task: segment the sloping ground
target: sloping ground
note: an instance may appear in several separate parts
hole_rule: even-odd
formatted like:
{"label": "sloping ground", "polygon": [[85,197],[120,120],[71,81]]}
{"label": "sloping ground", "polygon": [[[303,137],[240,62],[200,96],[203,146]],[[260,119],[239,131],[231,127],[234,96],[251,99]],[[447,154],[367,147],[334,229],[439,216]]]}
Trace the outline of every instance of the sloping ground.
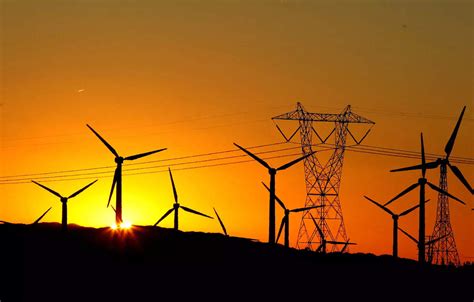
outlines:
{"label": "sloping ground", "polygon": [[285,248],[279,245],[274,246],[237,237],[228,237],[218,234],[173,231],[169,229],[136,226],[130,231],[113,231],[108,228],[88,228],[71,225],[68,234],[62,234],[58,224],[41,224],[36,226],[14,225],[0,225],[1,250],[0,255],[0,298],[2,302],[23,300],[28,301],[184,301],[236,301],[274,300],[343,301],[389,300],[406,301],[472,301],[474,297],[474,266],[465,266],[460,268],[431,266],[421,268],[416,262],[406,259],[395,260],[388,256],[377,256],[369,254],[343,254],[337,253],[322,255],[311,252]]}

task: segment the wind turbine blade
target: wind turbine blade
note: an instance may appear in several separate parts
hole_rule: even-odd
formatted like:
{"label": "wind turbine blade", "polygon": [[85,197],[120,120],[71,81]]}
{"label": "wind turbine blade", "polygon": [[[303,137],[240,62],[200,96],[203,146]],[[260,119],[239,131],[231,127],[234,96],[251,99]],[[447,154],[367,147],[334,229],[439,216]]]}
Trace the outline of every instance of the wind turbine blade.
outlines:
{"label": "wind turbine blade", "polygon": [[448,166],[449,166],[451,170],[456,176],[463,184],[471,193],[472,194],[474,193],[472,188],[471,186],[465,178],[461,172],[456,166],[452,165],[448,162]]}
{"label": "wind turbine blade", "polygon": [[352,244],[348,241],[350,240],[347,240],[345,245],[343,247],[341,251],[341,253],[345,253],[344,252],[347,248],[349,244]]}
{"label": "wind turbine blade", "polygon": [[310,210],[316,208],[324,207],[321,205],[317,205],[319,206],[313,206],[301,208],[296,208],[289,211],[291,212],[300,212]]}
{"label": "wind turbine blade", "polygon": [[175,185],[173,178],[172,173],[169,167],[169,173],[172,185],[174,197],[175,203],[178,203],[178,197]]}
{"label": "wind turbine blade", "polygon": [[181,206],[179,207],[186,211],[191,213],[203,216],[208,218],[213,219],[213,217],[207,215],[191,209],[183,206]]}
{"label": "wind turbine blade", "polygon": [[452,151],[459,128],[466,108],[466,106],[464,106],[453,131],[450,138],[447,143],[445,147],[446,158],[449,158],[450,154]]}
{"label": "wind turbine blade", "polygon": [[240,149],[246,153],[255,160],[268,169],[272,169],[271,168],[268,163],[267,163],[262,159],[258,157],[249,151],[238,145],[239,144],[234,143],[234,145],[238,147]]}
{"label": "wind turbine blade", "polygon": [[[390,170],[390,172],[396,172],[414,170],[419,170],[423,168],[423,166],[421,165],[414,165],[416,166],[412,166],[401,168]],[[426,169],[432,169],[437,168],[440,164],[440,162],[438,161],[434,161],[432,162],[426,163],[425,166]]]}
{"label": "wind turbine blade", "polygon": [[96,135],[109,150],[117,157],[119,156],[116,150],[103,138],[90,126],[87,124],[85,125]]}
{"label": "wind turbine blade", "polygon": [[[418,208],[421,205],[417,204],[419,205],[416,205],[399,214],[398,216],[401,217],[408,214]],[[424,202],[426,203],[430,200],[429,199]]]}
{"label": "wind turbine blade", "polygon": [[223,231],[226,236],[228,235],[225,227],[218,213],[215,208],[213,208],[216,215]]}
{"label": "wind turbine blade", "polygon": [[312,218],[312,220],[316,227],[321,238],[321,241],[324,241],[324,234],[317,223],[314,217],[313,217],[311,213],[309,213],[311,218]]}
{"label": "wind turbine blade", "polygon": [[418,240],[408,233],[399,227],[398,228],[398,229],[413,241],[417,244],[418,244]]}
{"label": "wind turbine blade", "polygon": [[282,216],[284,217],[282,218],[280,226],[276,240],[276,242],[278,242],[282,231],[284,226],[286,222],[285,217],[286,219],[286,216]]}
{"label": "wind turbine blade", "polygon": [[445,191],[429,182],[426,183],[434,190],[438,192],[447,196],[465,205],[465,202],[464,202],[458,198]]}
{"label": "wind turbine blade", "polygon": [[430,245],[436,243],[438,241],[443,239],[447,237],[447,235],[445,235],[438,238],[434,239],[433,239],[425,243],[426,245]]}
{"label": "wind turbine blade", "polygon": [[356,245],[356,243],[347,242],[335,241],[326,241],[326,243],[337,245],[343,245],[341,244],[348,245]]}
{"label": "wind turbine blade", "polygon": [[364,199],[365,198],[383,210],[389,214],[393,216],[394,215],[395,215],[391,210],[382,205],[368,197],[364,195]]}
{"label": "wind turbine blade", "polygon": [[50,211],[52,207],[50,207],[50,208],[46,210],[43,214],[32,223],[33,225],[38,224],[43,217]]}
{"label": "wind turbine blade", "polygon": [[[286,208],[284,204],[278,197],[278,195],[277,197],[275,193],[275,198],[276,200],[283,209],[286,210]],[[262,183],[266,189],[270,192],[270,190],[268,186],[263,182]]]}
{"label": "wind turbine blade", "polygon": [[280,170],[284,170],[292,166],[308,157],[312,155],[317,152],[314,151],[301,157],[294,160],[277,168],[278,172]]}
{"label": "wind turbine blade", "polygon": [[421,132],[420,136],[421,140],[421,153],[422,165],[421,170],[422,168],[422,176],[424,179],[426,172],[426,162],[424,148],[423,134]]}
{"label": "wind turbine blade", "polygon": [[109,207],[110,203],[114,190],[116,184],[118,180],[119,174],[118,176],[119,172],[119,168],[117,167],[114,173],[114,176],[112,185],[111,190],[109,196],[107,207]]}
{"label": "wind turbine blade", "polygon": [[99,180],[96,180],[92,182],[76,192],[69,196],[68,199],[71,198],[75,197],[76,196],[89,187],[93,184]]}
{"label": "wind turbine blade", "polygon": [[33,180],[32,181],[32,182],[43,188],[53,194],[60,198],[63,198],[60,194],[53,190]]}
{"label": "wind turbine blade", "polygon": [[317,253],[320,252],[323,246],[323,243],[321,243],[318,248],[317,248],[315,252]]}
{"label": "wind turbine blade", "polygon": [[155,226],[156,226],[164,219],[172,212],[174,211],[174,208],[172,208],[166,212],[154,225]]}
{"label": "wind turbine blade", "polygon": [[135,155],[129,156],[124,158],[124,160],[134,160],[140,158],[156,153],[166,150],[167,150],[167,148],[163,148],[161,149],[160,149],[148,152]]}
{"label": "wind turbine blade", "polygon": [[419,186],[419,183],[414,183],[416,184],[413,184],[403,191],[386,203],[383,205],[386,206],[394,201],[399,198],[413,190]]}

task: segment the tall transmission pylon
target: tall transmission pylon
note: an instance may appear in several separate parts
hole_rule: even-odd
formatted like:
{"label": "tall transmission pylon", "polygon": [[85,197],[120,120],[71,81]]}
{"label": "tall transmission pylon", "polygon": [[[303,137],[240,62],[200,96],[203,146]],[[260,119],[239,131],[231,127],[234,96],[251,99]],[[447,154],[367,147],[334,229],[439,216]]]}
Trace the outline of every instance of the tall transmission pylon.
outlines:
{"label": "tall transmission pylon", "polygon": [[[349,134],[356,144],[360,144],[367,136],[375,123],[352,112],[350,104],[339,114],[311,113],[306,111],[302,104],[298,102],[294,111],[273,117],[272,120],[287,120],[298,121],[299,126],[291,136],[287,137],[276,123],[277,128],[288,142],[300,131],[301,146],[303,155],[313,153],[313,133],[317,138],[319,143],[326,143],[329,138],[334,135],[335,141],[334,150],[327,163],[323,165],[315,154],[308,156],[304,161],[304,166],[306,193],[305,207],[321,206],[312,212],[323,233],[326,240],[337,241],[348,241],[339,195],[347,134]],[[313,222],[309,211],[304,211],[300,225],[296,245],[297,249],[308,249],[315,250],[321,243],[320,235]],[[370,127],[361,139],[357,140],[349,129],[350,123],[370,124]],[[313,122],[325,122],[334,123],[334,129],[323,139],[313,126]],[[340,247],[333,245],[330,251],[336,251]]]}
{"label": "tall transmission pylon", "polygon": [[[431,253],[427,257],[430,263],[445,265],[452,264],[458,266],[460,265],[460,261],[455,241],[453,229],[451,228],[450,218],[448,197],[444,194],[438,194],[438,202],[436,214],[436,221],[431,238],[443,238],[432,245],[432,249],[427,250]],[[446,164],[442,163],[440,167],[440,182],[439,187],[448,193],[447,170]]]}
{"label": "tall transmission pylon", "polygon": [[[439,194],[436,215],[436,220],[433,231],[432,238],[443,238],[434,244],[430,254],[426,256],[433,263],[443,265],[448,265],[450,264],[458,266],[460,265],[460,261],[455,241],[453,230],[451,226],[449,208],[449,202],[448,197],[444,194]],[[431,167],[440,167],[440,182],[439,187],[448,193],[447,168],[448,166],[456,177],[460,180],[470,193],[472,194],[473,190],[469,183],[465,178],[460,170],[449,162],[449,158],[454,146],[455,141],[466,107],[464,106],[449,140],[445,147],[446,157],[437,159],[437,162],[431,163]]]}

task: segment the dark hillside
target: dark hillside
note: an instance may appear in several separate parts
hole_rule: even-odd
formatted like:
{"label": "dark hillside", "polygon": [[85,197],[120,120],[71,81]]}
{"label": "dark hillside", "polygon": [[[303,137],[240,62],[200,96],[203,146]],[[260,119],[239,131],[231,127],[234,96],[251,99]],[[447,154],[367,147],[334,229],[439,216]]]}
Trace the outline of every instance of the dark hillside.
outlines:
{"label": "dark hillside", "polygon": [[41,224],[34,227],[25,225],[0,225],[0,236],[2,243],[0,263],[1,273],[0,298],[2,302],[23,300],[28,301],[180,301],[192,299],[198,301],[228,301],[283,300],[294,301],[298,298],[304,298],[309,301],[335,300],[340,301],[386,300],[411,301],[418,297],[422,301],[473,301],[474,267],[449,268],[430,266],[421,269],[415,261],[404,259],[395,260],[388,256],[377,256],[369,254],[343,254],[335,253],[323,255],[312,252],[285,248],[279,245],[274,246],[237,237],[226,237],[220,234],[185,232],[147,226],[135,226],[131,231],[113,231],[109,228],[88,228],[71,225],[68,234],[62,234],[58,224]]}

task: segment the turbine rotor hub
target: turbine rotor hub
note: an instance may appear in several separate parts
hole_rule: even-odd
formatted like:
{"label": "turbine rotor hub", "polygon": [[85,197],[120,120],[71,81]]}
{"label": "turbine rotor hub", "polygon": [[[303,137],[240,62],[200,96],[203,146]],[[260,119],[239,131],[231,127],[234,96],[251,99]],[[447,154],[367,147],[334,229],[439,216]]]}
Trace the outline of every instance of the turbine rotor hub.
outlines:
{"label": "turbine rotor hub", "polygon": [[115,162],[118,164],[122,164],[124,160],[124,158],[120,156],[118,156],[115,158]]}
{"label": "turbine rotor hub", "polygon": [[65,197],[61,197],[60,201],[63,203],[66,203],[68,200],[69,199]]}

